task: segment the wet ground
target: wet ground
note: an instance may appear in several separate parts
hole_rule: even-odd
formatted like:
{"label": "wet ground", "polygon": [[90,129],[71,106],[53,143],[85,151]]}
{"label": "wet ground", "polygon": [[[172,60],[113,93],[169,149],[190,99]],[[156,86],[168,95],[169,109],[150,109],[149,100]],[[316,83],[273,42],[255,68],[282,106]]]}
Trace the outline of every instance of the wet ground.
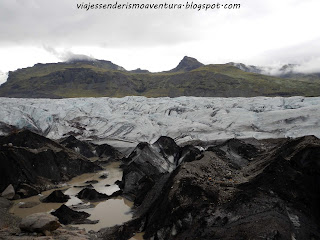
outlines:
{"label": "wet ground", "polygon": [[[57,189],[63,190],[65,194],[71,196],[66,205],[72,207],[79,204],[86,206],[90,208],[79,210],[87,212],[92,215],[88,219],[100,221],[96,224],[91,224],[73,225],[88,231],[92,230],[97,231],[102,228],[116,225],[127,221],[132,218],[131,208],[133,203],[121,197],[97,202],[90,202],[84,201],[76,197],[77,193],[84,188],[78,187],[88,185],[87,181],[97,180],[97,183],[91,183],[95,190],[109,195],[120,189],[114,182],[122,179],[122,171],[119,167],[119,163],[112,163],[107,165],[103,171],[96,173],[84,174],[74,178],[63,186]],[[19,217],[24,217],[33,213],[42,212],[50,212],[60,207],[63,203],[44,203],[40,202],[41,195],[47,196],[56,188],[45,192],[40,195],[14,201],[14,205],[10,210],[10,212]],[[30,208],[21,208],[21,206],[29,202],[35,202],[39,204]],[[107,178],[103,179],[100,176],[107,174]],[[139,239],[139,234],[136,239]]]}

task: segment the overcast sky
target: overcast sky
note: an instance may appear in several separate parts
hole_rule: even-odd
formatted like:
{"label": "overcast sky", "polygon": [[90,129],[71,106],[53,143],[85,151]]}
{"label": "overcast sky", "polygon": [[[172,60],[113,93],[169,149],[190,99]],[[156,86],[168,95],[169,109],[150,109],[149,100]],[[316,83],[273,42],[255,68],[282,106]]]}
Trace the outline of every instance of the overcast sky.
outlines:
{"label": "overcast sky", "polygon": [[[0,0],[0,78],[7,71],[34,65],[39,62],[44,63],[62,61],[75,54],[83,54],[94,58],[109,60],[129,70],[140,68],[152,71],[162,71],[174,68],[185,55],[197,58],[201,62],[206,64],[213,63],[240,62],[257,65],[276,65],[290,63],[298,63],[302,64],[301,70],[310,72],[320,70],[320,33],[318,25],[320,21],[320,0],[193,0],[193,3],[240,3],[242,8],[231,10],[220,9],[201,11],[187,9],[173,10],[78,10],[76,4],[89,2],[74,0]],[[165,0],[117,0],[120,3],[165,3]],[[116,0],[94,0],[90,3],[115,3]],[[186,4],[186,0],[167,0],[167,2]]]}

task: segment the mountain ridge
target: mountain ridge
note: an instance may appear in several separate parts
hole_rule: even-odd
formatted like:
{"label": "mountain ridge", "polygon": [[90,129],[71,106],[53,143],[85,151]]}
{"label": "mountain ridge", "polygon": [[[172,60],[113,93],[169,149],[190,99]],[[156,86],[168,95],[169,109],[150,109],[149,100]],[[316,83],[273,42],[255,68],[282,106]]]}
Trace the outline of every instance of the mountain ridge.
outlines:
{"label": "mountain ridge", "polygon": [[258,72],[253,73],[249,71],[244,71],[230,64],[214,64],[204,65],[194,58],[185,56],[176,67],[168,71],[153,73],[146,70],[137,69],[132,71],[128,71],[122,67],[109,61],[92,59],[73,60],[66,62],[43,64],[37,64],[32,67],[20,69],[9,73],[8,81],[0,86],[0,97],[48,98],[91,97],[114,97],[135,96],[158,97],[197,96],[200,97],[244,97],[267,96],[320,96],[320,81],[306,81],[287,79],[259,74]]}
{"label": "mountain ridge", "polygon": [[246,72],[256,73],[269,76],[273,76],[285,79],[289,79],[307,82],[320,82],[320,72],[306,73],[299,71],[299,68],[302,66],[298,64],[286,64],[282,66],[273,68],[274,67],[263,67],[252,65],[248,65],[241,63],[230,62],[226,64],[228,64],[238,68]]}

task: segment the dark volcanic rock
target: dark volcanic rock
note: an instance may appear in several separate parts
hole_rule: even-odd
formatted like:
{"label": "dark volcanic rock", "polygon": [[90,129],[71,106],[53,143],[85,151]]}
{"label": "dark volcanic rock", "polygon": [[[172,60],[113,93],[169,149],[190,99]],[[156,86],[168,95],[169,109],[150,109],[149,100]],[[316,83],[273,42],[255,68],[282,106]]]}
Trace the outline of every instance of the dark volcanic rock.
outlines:
{"label": "dark volcanic rock", "polygon": [[81,141],[74,137],[74,136],[71,135],[65,139],[64,139],[59,143],[66,147],[70,149],[72,149],[77,152],[88,158],[93,157],[95,156],[94,152],[94,148],[89,143]]}
{"label": "dark volcanic rock", "polygon": [[195,159],[197,155],[201,155],[198,149],[187,147],[181,149],[174,141],[174,140],[168,137],[160,137],[155,143],[151,145],[147,143],[140,143],[124,162],[122,183],[120,185],[123,189],[123,194],[128,198],[135,201],[136,204],[140,204],[146,194],[162,176],[172,172],[179,164],[185,160],[190,161]]}
{"label": "dark volcanic rock", "polygon": [[70,198],[69,196],[64,194],[61,190],[56,190],[54,191],[48,196],[43,199],[42,202],[47,203],[54,202],[58,203],[62,203],[67,202]]}
{"label": "dark volcanic rock", "polygon": [[98,157],[102,158],[106,158],[111,160],[119,160],[123,157],[122,153],[117,150],[113,147],[107,144],[103,144],[99,145],[94,144],[96,153]]}
{"label": "dark volcanic rock", "polygon": [[259,149],[255,146],[249,143],[246,143],[238,139],[230,139],[223,143],[216,146],[209,147],[206,151],[212,151],[219,155],[222,159],[223,158],[231,164],[234,168],[238,168],[239,169],[243,167],[248,165],[249,161],[259,153]]}
{"label": "dark volcanic rock", "polygon": [[115,198],[120,196],[124,193],[123,192],[122,190],[120,190],[113,192],[110,196],[109,194],[109,198]]}
{"label": "dark volcanic rock", "polygon": [[[24,130],[5,137],[1,138],[0,151],[0,161],[1,165],[0,172],[0,191],[3,191],[9,184],[13,185],[17,193],[24,197],[42,190],[46,189],[47,185],[50,184],[68,180],[80,174],[101,170],[99,166],[78,154],[49,139],[27,130]],[[4,143],[12,143],[13,146],[3,146]]]}
{"label": "dark volcanic rock", "polygon": [[[139,189],[145,194],[135,212],[135,224],[125,224],[121,227],[107,229],[100,232],[104,239],[117,239],[120,233],[130,236],[133,232],[144,231],[146,239],[168,240],[221,239],[320,239],[320,186],[320,140],[311,136],[294,139],[246,140],[230,140],[211,147],[204,153],[202,158],[195,161],[184,161],[170,173],[160,175],[149,190]],[[138,189],[140,184],[135,185]]]}
{"label": "dark volcanic rock", "polygon": [[53,146],[58,145],[58,144],[53,141],[42,136],[29,130],[24,129],[26,130],[17,131],[7,136],[4,136],[0,137],[0,145],[6,145],[10,143],[11,144],[16,147],[24,147],[32,149],[36,149],[41,148],[47,146],[47,144],[52,144]]}
{"label": "dark volcanic rock", "polygon": [[94,189],[84,188],[86,189],[81,190],[77,195],[77,197],[81,199],[92,200],[98,200],[107,199],[110,197],[106,194],[103,194],[98,192]]}
{"label": "dark volcanic rock", "polygon": [[99,182],[98,180],[90,180],[85,182],[87,184],[95,184]]}
{"label": "dark volcanic rock", "polygon": [[124,223],[123,225],[116,225],[113,227],[103,229],[99,231],[97,235],[98,239],[118,240],[127,240],[134,236],[134,234],[141,225],[140,220],[138,219],[133,219],[129,221]]}
{"label": "dark volcanic rock", "polygon": [[102,175],[98,177],[101,179],[106,179],[108,176],[108,174],[102,174]]}
{"label": "dark volcanic rock", "polygon": [[87,184],[87,185],[73,186],[76,188],[93,188],[93,185],[91,184]]}
{"label": "dark volcanic rock", "polygon": [[90,158],[93,157],[98,157],[103,158],[108,160],[106,161],[113,161],[118,160],[122,158],[122,154],[117,150],[111,146],[107,144],[98,145],[84,141],[79,140],[73,136],[71,134],[70,136],[59,141],[62,145],[79,153],[86,157]]}
{"label": "dark volcanic rock", "polygon": [[[318,202],[320,197],[319,180],[319,172],[320,155],[320,140],[312,137],[306,137],[295,140],[290,140],[280,147],[266,151],[264,154],[253,149],[250,153],[251,161],[242,166],[242,170],[233,168],[229,163],[229,159],[238,159],[238,155],[246,157],[246,151],[242,152],[240,145],[246,149],[248,144],[235,141],[227,142],[222,147],[227,154],[227,159],[216,154],[206,153],[205,157],[199,161],[185,164],[173,174],[167,183],[161,200],[150,208],[147,217],[146,237],[155,236],[159,239],[194,239],[198,237],[202,239],[254,239],[260,236],[264,239],[293,239],[309,239],[311,235],[316,239],[320,239],[319,228],[319,211]],[[229,179],[224,176],[230,175]],[[247,177],[243,177],[244,172]]]}
{"label": "dark volcanic rock", "polygon": [[17,192],[17,193],[21,198],[25,198],[36,195],[40,193],[40,189],[36,188],[38,187],[32,186],[31,185],[24,183],[22,183],[18,185],[17,189],[20,189]]}
{"label": "dark volcanic rock", "polygon": [[65,224],[95,224],[99,222],[98,220],[94,221],[87,219],[90,215],[91,214],[81,211],[75,211],[63,204],[62,206],[53,212],[51,214],[57,217],[58,217],[60,223]]}

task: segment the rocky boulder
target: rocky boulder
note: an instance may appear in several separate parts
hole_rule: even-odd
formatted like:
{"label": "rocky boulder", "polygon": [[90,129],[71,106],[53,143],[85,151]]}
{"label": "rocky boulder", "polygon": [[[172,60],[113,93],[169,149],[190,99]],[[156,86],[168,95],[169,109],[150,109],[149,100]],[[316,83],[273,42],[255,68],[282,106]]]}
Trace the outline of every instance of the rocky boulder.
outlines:
{"label": "rocky boulder", "polygon": [[13,186],[12,185],[11,183],[2,193],[1,196],[8,199],[13,199],[15,195],[15,191]]}
{"label": "rocky boulder", "polygon": [[143,143],[139,143],[132,153],[130,154],[128,158],[124,159],[122,185],[124,197],[134,201],[136,205],[140,204],[147,193],[162,176],[170,173],[179,166],[182,162],[195,160],[201,153],[199,150],[193,147],[189,146],[182,148],[175,143],[173,139],[164,136],[159,138],[154,144]]}
{"label": "rocky boulder", "polygon": [[87,188],[83,188],[77,195],[77,197],[81,199],[90,200],[96,201],[104,199],[108,199],[110,197],[106,194],[103,194],[98,192],[94,189]]}
{"label": "rocky boulder", "polygon": [[103,158],[105,158],[111,160],[120,160],[123,156],[123,154],[113,147],[107,144],[100,144],[102,145],[93,144],[93,145],[95,148],[96,153],[98,157]]}
{"label": "rocky boulder", "polygon": [[62,203],[67,202],[70,198],[69,196],[64,194],[61,190],[56,190],[54,191],[48,196],[43,199],[42,198],[42,202],[47,203]]}
{"label": "rocky boulder", "polygon": [[[90,161],[86,158],[68,149],[54,141],[27,130],[24,130],[1,138],[1,143],[12,143],[13,147],[0,145],[0,162],[1,166],[0,173],[0,191],[2,191],[10,184],[12,184],[18,194],[21,193],[21,197],[24,197],[36,192],[45,190],[47,185],[54,184],[68,180],[83,173],[92,172],[102,169],[98,165]],[[33,191],[28,191],[25,187],[25,183],[35,189]]]}
{"label": "rocky boulder", "polygon": [[23,218],[20,224],[20,228],[22,231],[33,232],[44,233],[47,231],[51,232],[55,230],[60,227],[60,222],[59,224],[58,218],[48,213],[36,213]]}
{"label": "rocky boulder", "polygon": [[71,135],[68,137],[60,140],[60,144],[81,154],[84,156],[89,158],[94,157],[104,158],[110,160],[118,160],[122,158],[122,154],[117,150],[111,146],[107,144],[105,144],[99,145],[84,141],[79,140],[75,137]]}
{"label": "rocky boulder", "polygon": [[88,158],[96,156],[94,149],[91,144],[83,141],[78,140],[77,138],[71,135],[70,136],[61,140],[60,139],[60,144],[79,153]]}
{"label": "rocky boulder", "polygon": [[20,183],[19,185],[18,183],[17,189],[18,189],[17,193],[21,198],[25,198],[39,194],[40,194],[40,188],[36,186],[32,186],[28,184],[24,183]]}
{"label": "rocky boulder", "polygon": [[62,206],[53,212],[51,214],[57,217],[58,217],[60,223],[65,224],[95,224],[100,221],[94,221],[87,219],[90,215],[91,214],[81,211],[75,211],[63,204]]}

